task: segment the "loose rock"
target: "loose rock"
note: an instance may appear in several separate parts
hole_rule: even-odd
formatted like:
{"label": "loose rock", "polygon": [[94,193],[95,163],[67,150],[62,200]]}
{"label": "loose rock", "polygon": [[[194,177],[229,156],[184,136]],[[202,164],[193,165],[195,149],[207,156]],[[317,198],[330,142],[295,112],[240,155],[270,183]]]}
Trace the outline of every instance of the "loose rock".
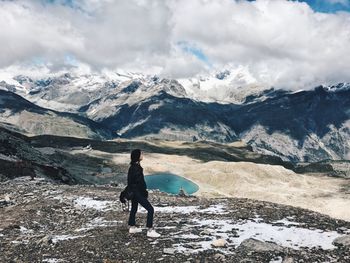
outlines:
{"label": "loose rock", "polygon": [[163,251],[164,254],[171,254],[169,255],[175,254],[175,249],[171,248],[164,248]]}
{"label": "loose rock", "polygon": [[243,241],[238,248],[239,249],[244,249],[254,251],[263,252],[267,252],[274,251],[279,252],[283,251],[283,247],[271,242],[266,242],[258,240],[253,238],[250,238]]}
{"label": "loose rock", "polygon": [[226,242],[227,243],[225,239],[219,239],[214,241],[213,240],[212,246],[217,247],[222,247],[226,246]]}
{"label": "loose rock", "polygon": [[333,244],[337,246],[341,246],[350,247],[350,235],[346,235],[346,236],[339,237],[334,240],[333,243]]}

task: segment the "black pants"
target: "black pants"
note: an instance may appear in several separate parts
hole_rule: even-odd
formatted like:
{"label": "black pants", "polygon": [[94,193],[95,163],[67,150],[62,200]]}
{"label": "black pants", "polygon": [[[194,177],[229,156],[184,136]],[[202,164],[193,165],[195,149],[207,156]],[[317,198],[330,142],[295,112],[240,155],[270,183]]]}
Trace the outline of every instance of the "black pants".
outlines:
{"label": "black pants", "polygon": [[135,219],[138,208],[138,204],[139,204],[144,207],[147,211],[147,227],[150,228],[153,226],[153,221],[154,209],[153,207],[147,199],[147,198],[137,192],[134,193],[134,197],[132,200],[132,204],[129,218],[128,225],[131,226],[135,226]]}

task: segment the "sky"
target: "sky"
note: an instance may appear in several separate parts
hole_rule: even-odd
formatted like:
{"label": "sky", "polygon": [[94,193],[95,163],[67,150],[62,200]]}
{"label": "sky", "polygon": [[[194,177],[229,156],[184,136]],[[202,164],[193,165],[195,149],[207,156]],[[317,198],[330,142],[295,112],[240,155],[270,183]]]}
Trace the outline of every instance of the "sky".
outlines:
{"label": "sky", "polygon": [[301,2],[305,2],[314,10],[318,12],[332,13],[340,11],[345,11],[349,12],[350,10],[350,1],[348,0],[308,0],[306,1],[299,1]]}
{"label": "sky", "polygon": [[330,85],[342,82],[350,82],[350,0],[310,0],[306,1],[266,0],[247,1],[243,0],[67,0],[0,0],[0,72],[13,72],[13,74],[46,74],[70,71],[86,73],[123,70],[153,74],[171,78],[190,78],[228,69],[244,68],[259,83],[275,87],[291,89],[312,88],[318,85]]}

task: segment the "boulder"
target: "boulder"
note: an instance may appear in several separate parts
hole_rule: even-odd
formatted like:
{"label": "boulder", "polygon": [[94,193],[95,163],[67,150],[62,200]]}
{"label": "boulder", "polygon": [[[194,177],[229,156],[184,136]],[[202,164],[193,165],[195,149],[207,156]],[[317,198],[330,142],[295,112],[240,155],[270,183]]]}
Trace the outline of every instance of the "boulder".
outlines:
{"label": "boulder", "polygon": [[267,242],[258,240],[253,238],[250,238],[243,241],[238,248],[239,249],[243,249],[252,251],[265,252],[277,251],[279,252],[283,251],[283,247],[280,246],[275,243],[271,242]]}
{"label": "boulder", "polygon": [[222,247],[226,246],[226,242],[227,243],[225,239],[216,239],[218,240],[214,240],[212,244],[212,246],[217,247]]}
{"label": "boulder", "polygon": [[333,245],[337,246],[341,246],[350,247],[350,235],[346,235],[344,236],[343,236],[336,238],[333,242],[332,241]]}

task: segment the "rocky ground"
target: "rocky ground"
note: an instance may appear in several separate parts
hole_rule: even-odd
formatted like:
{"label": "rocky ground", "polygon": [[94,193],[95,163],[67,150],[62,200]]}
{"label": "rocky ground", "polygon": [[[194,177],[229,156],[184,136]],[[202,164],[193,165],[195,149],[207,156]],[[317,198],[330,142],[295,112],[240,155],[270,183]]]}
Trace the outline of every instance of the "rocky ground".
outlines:
{"label": "rocky ground", "polygon": [[[54,184],[39,178],[31,182],[27,176],[0,183],[0,262],[218,262],[350,262],[350,222],[335,219],[307,210],[265,202],[246,199],[184,197],[172,196],[156,192],[150,193],[150,198],[155,207],[155,224],[162,237],[154,240],[146,237],[146,230],[139,234],[130,235],[126,224],[128,213],[122,209],[118,201],[119,188],[110,186],[73,186]],[[141,208],[138,214],[138,224],[144,225],[146,214]]]}

